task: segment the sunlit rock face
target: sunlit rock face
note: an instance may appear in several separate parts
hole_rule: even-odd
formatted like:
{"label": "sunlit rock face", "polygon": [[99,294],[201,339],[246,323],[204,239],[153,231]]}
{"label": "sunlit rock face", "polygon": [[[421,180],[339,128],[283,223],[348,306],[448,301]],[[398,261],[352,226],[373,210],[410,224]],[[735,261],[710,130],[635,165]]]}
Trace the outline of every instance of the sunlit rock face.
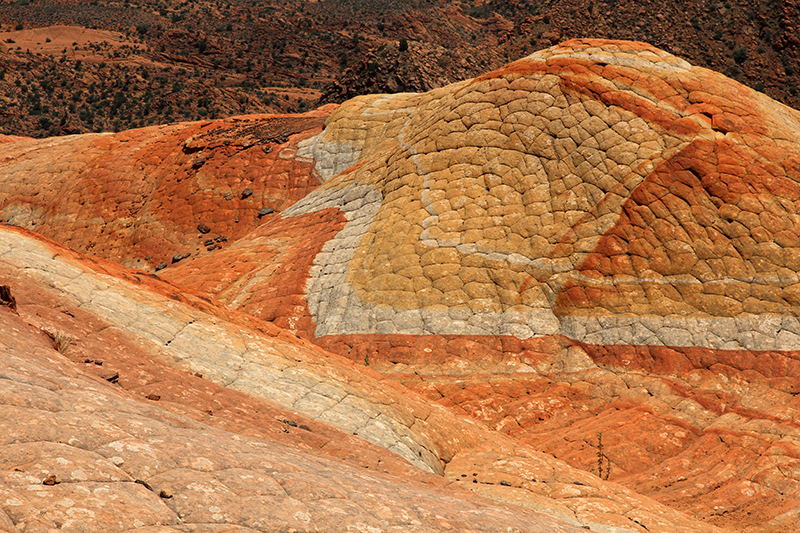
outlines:
{"label": "sunlit rock face", "polygon": [[[0,213],[5,221],[31,229],[78,250],[151,272],[104,271],[134,284],[111,298],[94,278],[75,270],[51,280],[55,265],[41,264],[42,279],[117,327],[160,345],[154,357],[171,368],[200,373],[219,385],[260,398],[386,451],[410,469],[458,483],[493,499],[538,509],[574,524],[625,531],[797,531],[800,500],[798,409],[800,402],[799,242],[800,114],[757,92],[643,43],[574,39],[482,76],[423,94],[364,96],[300,116],[248,117],[42,141],[5,137],[0,148]],[[1,251],[22,275],[26,258]],[[41,261],[63,253],[54,248],[30,253]],[[162,300],[186,298],[200,313]]]}
{"label": "sunlit rock face", "polygon": [[346,334],[444,334],[511,335],[521,339],[558,333],[591,344],[692,346],[716,349],[787,350],[800,348],[800,325],[795,318],[800,262],[798,247],[799,113],[729,79],[643,44],[588,41],[572,41],[537,53],[485,76],[424,94],[360,97],[344,104],[331,115],[324,133],[301,143],[300,153],[312,154],[322,176],[352,164],[283,214],[285,218],[338,208],[348,222],[315,256],[307,284],[307,299],[316,337]]}

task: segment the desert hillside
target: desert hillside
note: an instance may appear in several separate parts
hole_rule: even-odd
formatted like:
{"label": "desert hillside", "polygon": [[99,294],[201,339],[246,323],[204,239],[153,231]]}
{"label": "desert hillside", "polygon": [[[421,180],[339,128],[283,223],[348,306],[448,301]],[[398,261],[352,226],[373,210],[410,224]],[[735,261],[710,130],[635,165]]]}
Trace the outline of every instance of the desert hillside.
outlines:
{"label": "desert hillside", "polygon": [[667,3],[650,0],[598,0],[590,5],[580,0],[296,0],[248,2],[241,0],[207,1],[141,0],[8,0],[0,3],[0,133],[38,137],[121,130],[180,121],[226,117],[238,114],[303,112],[330,102],[340,103],[361,94],[423,92],[480,75],[537,51],[576,37],[645,41],[698,65],[718,71],[797,109],[800,104],[797,86],[800,81],[800,11],[796,0],[691,0]]}
{"label": "desert hillside", "polygon": [[800,279],[800,113],[726,76],[641,42],[575,39],[544,49],[476,77],[425,92],[364,95],[299,114],[253,114],[150,126],[134,130],[43,138],[0,136],[0,401],[0,531],[194,532],[305,531],[735,532],[786,533],[800,530],[800,320],[798,314]]}

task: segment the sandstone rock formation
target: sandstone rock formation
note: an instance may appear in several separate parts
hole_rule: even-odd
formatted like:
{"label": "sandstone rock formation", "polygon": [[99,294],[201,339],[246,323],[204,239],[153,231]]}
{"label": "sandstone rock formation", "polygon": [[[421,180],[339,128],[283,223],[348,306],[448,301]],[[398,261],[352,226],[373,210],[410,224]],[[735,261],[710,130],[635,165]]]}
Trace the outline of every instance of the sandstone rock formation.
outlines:
{"label": "sandstone rock formation", "polygon": [[[5,221],[30,229],[80,251],[144,270],[138,271],[77,254],[23,230],[2,227],[0,245],[6,277],[86,314],[73,322],[92,324],[67,351],[80,360],[104,359],[86,339],[109,330],[135,354],[117,358],[138,380],[121,371],[115,380],[133,393],[166,396],[147,372],[199,374],[236,402],[265,402],[283,418],[321,429],[324,453],[355,465],[365,461],[341,443],[347,438],[391,475],[416,471],[413,479],[471,502],[463,486],[496,501],[519,505],[601,531],[796,531],[800,499],[798,414],[800,327],[797,314],[800,152],[800,114],[727,78],[640,43],[580,40],[553,47],[475,79],[422,94],[361,97],[299,117],[253,117],[151,128],[121,134],[48,140],[3,139],[0,173],[0,213]],[[212,390],[190,380],[168,396],[179,414],[212,423],[195,405],[213,402]],[[251,408],[212,419],[225,430],[267,440]],[[56,334],[50,318],[17,296],[20,322]],[[172,490],[192,482],[180,465],[155,480]],[[295,436],[291,444],[308,452],[309,442]],[[260,529],[235,517],[228,522]]]}
{"label": "sandstone rock formation", "polygon": [[205,251],[209,246],[222,247],[259,226],[270,211],[280,211],[320,185],[311,160],[295,157],[297,141],[321,131],[330,106],[302,116],[257,116],[152,127],[120,133],[77,136],[6,143],[2,157],[10,166],[4,168],[0,177],[3,183],[2,220],[55,238],[77,250],[104,257],[126,265],[150,269],[173,258]]}
{"label": "sandstone rock formation", "polygon": [[[19,315],[0,309],[5,335],[2,341],[4,428],[0,449],[3,468],[2,506],[8,531],[35,531],[39,528],[93,531],[122,531],[147,526],[171,526],[156,531],[218,531],[211,524],[231,524],[259,531],[276,531],[291,527],[298,531],[438,531],[578,531],[564,522],[592,527],[613,526],[620,531],[704,531],[706,527],[662,505],[533,450],[441,406],[431,405],[402,387],[305,342],[284,331],[206,301],[139,272],[85,258],[27,232],[6,226],[0,228],[1,273],[17,295]],[[470,495],[467,488],[499,501],[523,506],[513,508]],[[555,522],[524,507],[560,518]]]}

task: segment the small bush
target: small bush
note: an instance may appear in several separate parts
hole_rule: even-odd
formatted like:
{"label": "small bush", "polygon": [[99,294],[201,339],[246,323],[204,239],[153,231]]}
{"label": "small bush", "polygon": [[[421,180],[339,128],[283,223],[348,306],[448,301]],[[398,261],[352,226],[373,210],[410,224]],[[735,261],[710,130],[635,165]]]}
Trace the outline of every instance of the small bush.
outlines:
{"label": "small bush", "polygon": [[[610,474],[611,466],[610,460],[604,452],[604,446],[602,442],[602,433],[598,431],[597,436],[598,441],[596,454],[597,458],[597,475],[602,479],[608,480]],[[605,469],[603,467],[605,461]]]}
{"label": "small bush", "polygon": [[378,63],[373,61],[374,62],[369,62],[367,65],[367,75],[370,77],[374,77],[378,74],[379,67]]}
{"label": "small bush", "polygon": [[741,47],[734,50],[733,55],[734,60],[737,64],[741,64],[745,62],[748,58],[747,48]]}
{"label": "small bush", "polygon": [[401,38],[399,41],[399,52],[403,52],[407,51],[409,47],[408,42],[405,38]]}
{"label": "small bush", "polygon": [[72,344],[74,339],[70,336],[62,332],[58,331],[52,331],[48,329],[41,330],[53,341],[54,347],[58,351],[63,354],[67,351]]}

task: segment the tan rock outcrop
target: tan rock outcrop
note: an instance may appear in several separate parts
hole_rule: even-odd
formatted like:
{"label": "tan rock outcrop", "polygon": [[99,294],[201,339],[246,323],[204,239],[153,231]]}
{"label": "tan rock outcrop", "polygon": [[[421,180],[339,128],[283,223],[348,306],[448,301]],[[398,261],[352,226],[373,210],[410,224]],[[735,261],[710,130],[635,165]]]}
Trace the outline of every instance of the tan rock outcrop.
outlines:
{"label": "tan rock outcrop", "polygon": [[226,246],[227,242],[239,238],[307,194],[320,184],[310,159],[295,156],[297,141],[320,131],[332,105],[302,116],[256,116],[152,127],[120,133],[73,136],[39,140],[6,137],[3,150],[4,167],[0,173],[0,212],[4,222],[32,229],[81,251],[147,270]]}
{"label": "tan rock outcrop", "polygon": [[[9,335],[2,345],[8,371],[3,450],[10,483],[3,508],[15,524],[42,517],[62,526],[72,513],[85,523],[120,530],[154,524],[230,523],[267,531],[275,522],[295,527],[307,518],[306,529],[347,530],[347,524],[363,523],[382,530],[415,516],[431,517],[426,530],[451,527],[467,531],[514,527],[522,531],[569,531],[571,527],[521,512],[515,517],[491,503],[483,518],[458,519],[452,512],[365,508],[366,502],[349,503],[359,495],[379,494],[361,474],[315,474],[300,466],[313,460],[284,447],[274,453],[260,440],[210,429],[214,411],[234,410],[225,397],[203,396],[206,387],[191,379],[173,393],[176,415],[162,409],[154,397],[160,375],[172,382],[165,365],[213,382],[258,400],[238,406],[245,410],[264,402],[266,409],[295,411],[285,430],[315,432],[304,421],[310,418],[328,440],[341,442],[326,454],[338,455],[346,438],[375,458],[372,443],[397,455],[370,467],[397,474],[405,471],[397,456],[420,469],[445,476],[455,497],[470,499],[468,488],[490,498],[544,512],[575,525],[616,527],[623,531],[708,531],[707,526],[620,486],[589,475],[422,398],[374,372],[355,365],[271,325],[221,307],[138,272],[83,257],[24,230],[4,226],[0,228],[0,253],[3,278],[15,280],[19,317],[7,310],[2,316]],[[245,415],[224,414],[223,428],[252,434]],[[127,349],[127,355],[111,357],[107,368],[99,341],[113,341],[104,350]],[[31,478],[56,475],[50,491],[31,484]],[[69,449],[53,458],[51,442],[93,452],[87,455]],[[215,404],[206,417],[186,407],[204,402]],[[102,366],[100,380],[75,367],[82,361],[91,369]],[[79,508],[59,503],[81,497],[91,503]],[[138,392],[139,400],[108,388],[113,386]],[[434,486],[442,486],[424,474],[411,476]],[[56,348],[76,356],[78,363],[70,363]],[[44,443],[26,453],[19,444]],[[46,305],[57,305],[58,312],[42,312]],[[16,475],[12,463],[26,466]],[[38,297],[28,302],[26,288]],[[332,517],[344,512],[343,522]]]}
{"label": "tan rock outcrop", "polygon": [[[11,228],[0,231],[0,253],[10,278],[26,278],[95,317],[167,370],[201,374],[215,385],[327,426],[328,443],[355,432],[371,455],[394,451],[390,473],[416,468],[419,482],[447,479],[497,501],[533,508],[575,524],[611,531],[711,531],[715,525],[734,531],[796,531],[800,488],[797,479],[800,324],[797,305],[800,172],[800,114],[736,82],[641,43],[575,40],[547,49],[478,78],[422,94],[366,96],[298,117],[244,117],[226,122],[175,125],[110,135],[50,140],[3,139],[0,173],[0,212],[6,221],[32,229],[82,252],[150,270],[174,256],[186,256],[155,276],[84,258]],[[163,482],[176,491],[190,483],[184,464]],[[332,456],[358,462],[342,445],[329,444]],[[251,431],[241,419],[231,415],[226,430]],[[18,297],[22,320],[37,321]],[[209,518],[180,499],[198,521]]]}
{"label": "tan rock outcrop", "polygon": [[[522,508],[502,505],[457,488],[444,488],[434,479],[419,481],[345,465],[313,447],[314,440],[332,433],[321,424],[310,422],[311,429],[293,414],[292,425],[281,423],[287,433],[264,431],[255,425],[245,428],[258,436],[218,429],[214,420],[206,423],[175,412],[182,404],[198,406],[195,399],[176,399],[171,407],[156,403],[93,376],[55,350],[49,338],[17,316],[0,309],[0,320],[4,333],[0,348],[3,365],[0,446],[0,527],[4,531],[77,531],[98,532],[126,531],[175,532],[223,531],[440,531],[456,529],[467,531],[503,531],[578,532],[575,528]],[[53,303],[84,316],[92,314],[75,307],[69,295],[42,291],[35,280],[22,278],[19,287],[45,293]],[[391,468],[392,454],[376,454],[359,439],[339,434],[335,439]],[[87,326],[62,318],[60,331]],[[127,361],[144,363],[141,349]],[[108,344],[106,350],[120,349],[120,345]],[[86,352],[104,357],[104,350]],[[183,392],[203,393],[189,386]],[[81,339],[75,347],[88,348]],[[260,406],[277,414],[269,404]],[[304,450],[296,444],[306,440]],[[148,364],[146,371],[159,371]],[[57,310],[50,319],[59,319]]]}

